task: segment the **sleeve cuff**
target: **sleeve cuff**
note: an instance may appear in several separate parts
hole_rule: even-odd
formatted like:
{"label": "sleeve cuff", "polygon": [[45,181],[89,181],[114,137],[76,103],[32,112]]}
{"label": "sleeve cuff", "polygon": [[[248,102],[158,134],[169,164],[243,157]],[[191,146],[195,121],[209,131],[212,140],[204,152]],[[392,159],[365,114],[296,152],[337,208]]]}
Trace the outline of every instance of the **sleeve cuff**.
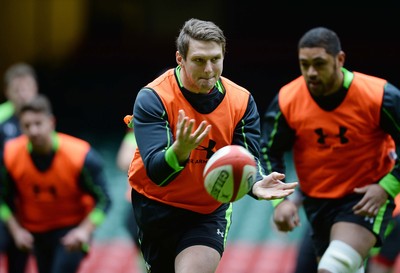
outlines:
{"label": "sleeve cuff", "polygon": [[272,204],[274,208],[284,201],[285,200],[287,199],[283,198],[280,198],[282,199],[277,199],[271,200]]}
{"label": "sleeve cuff", "polygon": [[165,155],[166,163],[167,161],[168,165],[176,171],[179,171],[183,169],[184,167],[180,165],[176,155],[173,150],[171,145],[171,147],[166,150]]}
{"label": "sleeve cuff", "polygon": [[104,220],[105,219],[105,215],[104,212],[99,209],[96,209],[96,208],[89,214],[89,218],[92,223],[96,226],[100,225]]}
{"label": "sleeve cuff", "polygon": [[0,205],[0,220],[4,221],[4,222],[8,220],[11,217],[12,213],[8,206],[4,204]]}
{"label": "sleeve cuff", "polygon": [[394,198],[396,195],[400,193],[400,183],[396,177],[390,173],[389,173],[379,181],[379,185],[392,197]]}

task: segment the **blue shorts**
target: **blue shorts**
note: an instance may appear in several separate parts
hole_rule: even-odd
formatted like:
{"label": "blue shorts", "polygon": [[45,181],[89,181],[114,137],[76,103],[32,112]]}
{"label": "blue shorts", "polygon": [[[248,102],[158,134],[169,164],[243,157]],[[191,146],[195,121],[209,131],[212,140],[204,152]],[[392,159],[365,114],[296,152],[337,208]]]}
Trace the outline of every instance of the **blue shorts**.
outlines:
{"label": "blue shorts", "polygon": [[202,214],[187,210],[167,205],[150,199],[132,190],[132,204],[138,228],[138,238],[140,246],[146,265],[150,267],[152,273],[175,273],[174,269],[175,257],[183,250],[191,246],[198,245],[204,245],[215,249],[222,255],[224,251],[227,236],[230,226],[231,220],[232,204],[223,204],[213,212],[209,214]]}
{"label": "blue shorts", "polygon": [[395,207],[393,198],[389,198],[387,206],[382,207],[379,213],[381,217],[373,218],[354,214],[352,207],[357,204],[362,198],[363,194],[352,194],[338,199],[330,199],[312,198],[305,195],[303,204],[308,219],[312,228],[312,237],[318,256],[322,256],[329,244],[331,227],[338,222],[349,222],[361,225],[372,232],[376,236],[377,240],[376,246],[380,246],[384,240],[385,236],[385,231],[392,217],[392,213]]}

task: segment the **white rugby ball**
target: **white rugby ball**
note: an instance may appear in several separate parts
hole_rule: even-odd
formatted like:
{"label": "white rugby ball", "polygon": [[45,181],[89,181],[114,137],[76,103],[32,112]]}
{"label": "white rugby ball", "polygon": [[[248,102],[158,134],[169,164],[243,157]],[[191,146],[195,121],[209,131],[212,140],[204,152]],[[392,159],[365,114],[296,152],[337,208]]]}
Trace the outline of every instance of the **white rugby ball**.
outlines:
{"label": "white rugby ball", "polygon": [[243,147],[238,145],[228,145],[216,151],[207,162],[203,172],[204,185],[206,190],[213,198],[222,203],[227,203],[236,201],[240,199],[249,192],[255,180],[257,169],[254,157],[250,152]]}

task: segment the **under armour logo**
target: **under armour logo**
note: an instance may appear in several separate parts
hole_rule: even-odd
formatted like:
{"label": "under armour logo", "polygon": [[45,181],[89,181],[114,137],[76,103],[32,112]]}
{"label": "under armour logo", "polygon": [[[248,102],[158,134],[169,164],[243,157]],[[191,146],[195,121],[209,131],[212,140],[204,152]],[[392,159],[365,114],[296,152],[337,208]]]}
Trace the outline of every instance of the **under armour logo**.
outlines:
{"label": "under armour logo", "polygon": [[365,220],[363,221],[370,222],[370,224],[373,224],[374,220],[374,217],[371,217],[367,216],[363,219]]}
{"label": "under armour logo", "polygon": [[347,128],[342,126],[340,126],[339,129],[339,134],[335,135],[336,138],[337,136],[340,140],[340,143],[343,144],[348,142],[349,141],[348,138],[345,137],[345,133],[347,132]]}
{"label": "under armour logo", "polygon": [[206,158],[208,159],[215,153],[212,151],[215,146],[216,146],[216,142],[210,139],[209,142],[208,147],[202,146],[201,145],[196,148],[198,150],[203,150],[207,151],[207,153]]}
{"label": "under armour logo", "polygon": [[321,144],[325,144],[325,138],[328,136],[323,133],[323,129],[321,128],[319,128],[315,130],[315,132],[319,137],[317,141],[317,142]]}
{"label": "under armour logo", "polygon": [[37,199],[40,195],[41,194],[48,194],[54,198],[54,199],[57,198],[57,194],[58,195],[56,187],[54,185],[44,186],[43,186],[39,184],[34,184],[32,187],[33,192],[36,198],[37,196]]}
{"label": "under armour logo", "polygon": [[[335,138],[339,138],[341,144],[348,143],[349,141],[349,139],[345,137],[345,133],[347,132],[347,128],[342,126],[340,126],[339,129],[339,134],[334,135]],[[317,142],[321,144],[325,144],[325,139],[330,136],[329,135],[324,133],[322,128],[318,128],[313,131],[318,135],[318,137]]]}
{"label": "under armour logo", "polygon": [[220,231],[220,229],[217,229],[217,235],[220,235],[223,239],[224,235],[224,232]]}
{"label": "under armour logo", "polygon": [[145,262],[146,272],[149,273],[151,273],[151,266],[146,260]]}

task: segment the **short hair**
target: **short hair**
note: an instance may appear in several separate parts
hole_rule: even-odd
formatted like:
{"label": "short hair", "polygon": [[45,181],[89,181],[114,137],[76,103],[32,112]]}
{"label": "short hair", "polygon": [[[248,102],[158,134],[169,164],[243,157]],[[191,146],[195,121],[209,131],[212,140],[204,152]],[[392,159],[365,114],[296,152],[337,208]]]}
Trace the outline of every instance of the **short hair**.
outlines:
{"label": "short hair", "polygon": [[203,41],[213,41],[221,45],[223,53],[225,56],[226,39],[222,30],[214,23],[210,21],[205,21],[193,18],[191,18],[185,22],[183,26],[180,31],[179,35],[176,40],[176,47],[178,51],[184,59],[186,59],[189,47],[190,39],[193,39]]}
{"label": "short hair", "polygon": [[328,28],[322,27],[317,27],[308,31],[303,35],[299,41],[298,46],[298,51],[302,48],[310,47],[320,47],[324,48],[327,53],[331,55],[335,56],[342,50],[340,40],[336,33]]}
{"label": "short hair", "polygon": [[19,113],[20,115],[28,111],[32,111],[36,113],[43,113],[47,115],[53,115],[52,107],[50,101],[46,96],[42,94],[38,94],[38,95],[34,97],[31,101],[28,102],[23,105],[22,106]]}
{"label": "short hair", "polygon": [[34,68],[30,65],[26,63],[20,62],[21,63],[16,63],[10,66],[6,71],[4,75],[4,82],[6,86],[10,84],[11,81],[15,78],[25,76],[30,76],[37,80],[37,76]]}

